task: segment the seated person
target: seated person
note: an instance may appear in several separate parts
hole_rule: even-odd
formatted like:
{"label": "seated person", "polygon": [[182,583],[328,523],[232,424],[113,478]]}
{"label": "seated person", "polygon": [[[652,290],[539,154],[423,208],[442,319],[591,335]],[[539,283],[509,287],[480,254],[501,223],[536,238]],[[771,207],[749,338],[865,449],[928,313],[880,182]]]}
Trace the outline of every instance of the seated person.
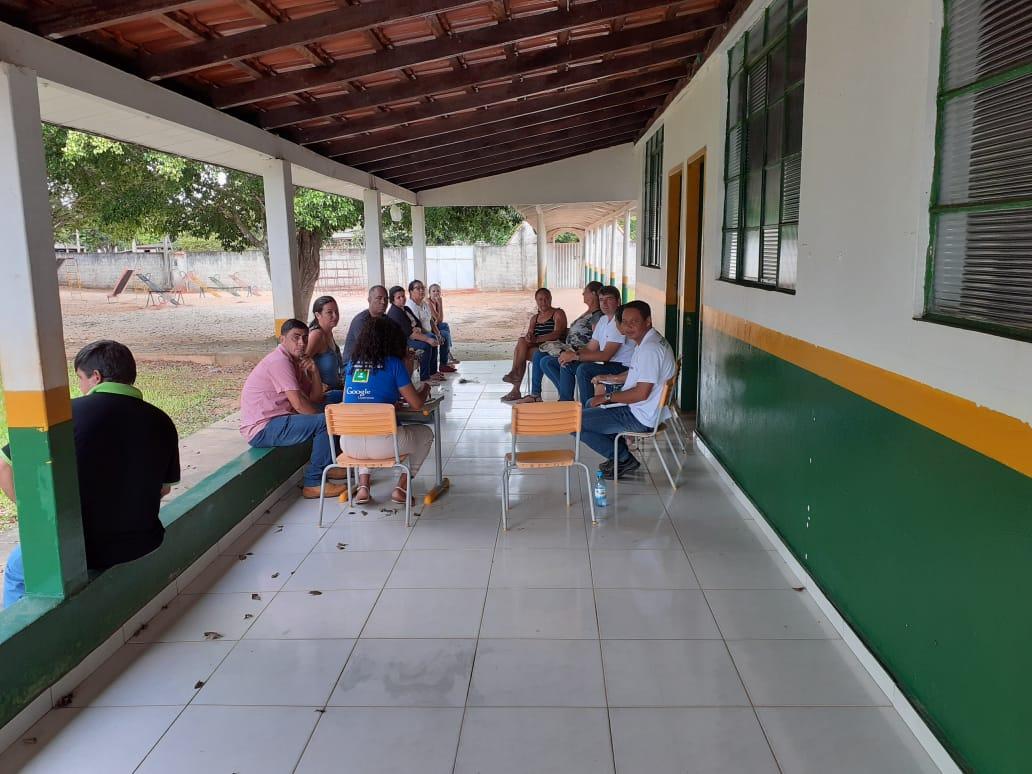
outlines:
{"label": "seated person", "polygon": [[386,315],[388,304],[388,289],[381,285],[373,285],[367,294],[368,309],[364,310],[354,317],[349,327],[342,353],[342,359],[345,364],[350,360],[350,356],[358,336],[364,325],[365,321],[371,317],[378,317]]}
{"label": "seated person", "polygon": [[330,296],[320,296],[313,304],[313,318],[309,325],[309,334],[306,355],[314,361],[325,390],[340,390],[343,386],[343,363],[341,353],[333,334],[333,329],[338,325],[340,316],[338,306],[334,298]]}
{"label": "seated person", "polygon": [[572,353],[580,350],[589,344],[594,330],[603,313],[600,307],[599,292],[603,287],[601,282],[593,281],[585,286],[583,293],[584,301],[588,308],[569,328],[565,341],[548,342],[540,346],[532,359],[533,371],[531,395],[523,398],[521,402],[535,402],[541,399],[542,376],[546,376],[559,389],[559,400],[573,400],[573,370],[561,376],[559,358],[566,353]]}
{"label": "seated person", "polygon": [[[652,328],[650,306],[641,300],[629,302],[618,310],[617,315],[624,334],[636,344],[628,372],[624,374],[600,378],[614,384],[622,384],[622,389],[592,398],[582,417],[581,441],[605,458],[599,467],[607,479],[613,479],[613,459],[614,439],[619,432],[649,432],[660,423],[662,388],[675,374],[675,359],[671,347],[661,335]],[[623,478],[630,475],[640,467],[640,463],[630,452],[621,437],[619,448],[619,477]]]}
{"label": "seated person", "polygon": [[535,300],[538,311],[530,317],[526,333],[515,344],[511,371],[502,377],[503,381],[513,385],[513,389],[500,399],[507,403],[522,399],[520,388],[525,372],[527,363],[531,361],[539,346],[545,342],[563,340],[567,331],[567,319],[564,310],[552,306],[552,293],[546,288],[540,288],[535,293]]}
{"label": "seated person", "polygon": [[[341,402],[341,391],[326,391],[313,360],[305,355],[308,338],[308,326],[296,319],[288,319],[281,325],[280,345],[260,361],[245,381],[241,396],[240,432],[254,449],[293,446],[312,440],[311,460],[304,473],[303,497],[310,499],[319,498],[322,471],[333,459],[323,412],[326,402]],[[325,492],[329,498],[345,492],[345,485],[328,481]],[[345,471],[333,469],[328,475],[332,480],[345,478]]]}
{"label": "seated person", "polygon": [[406,304],[406,290],[400,286],[393,286],[389,292],[391,304],[386,316],[406,335],[408,348],[416,353],[419,359],[419,369],[420,381],[437,383],[443,380],[444,376],[438,373],[437,362],[438,348],[434,339],[423,332],[420,321]]}
{"label": "seated person", "polygon": [[[73,363],[83,397],[71,401],[79,492],[87,568],[94,573],[141,557],[160,547],[165,531],[159,517],[160,501],[180,479],[178,436],[172,420],[161,410],[143,400],[140,391],[133,387],[137,373],[135,359],[128,348],[114,341],[96,341],[80,350]],[[26,593],[21,547],[17,545],[10,555],[4,577],[4,607],[9,607]],[[9,446],[0,451],[0,488],[14,501],[15,495]]]}
{"label": "seated person", "polygon": [[430,306],[434,321],[448,347],[449,356],[446,364],[452,366],[457,365],[461,362],[455,359],[453,351],[453,340],[449,324],[445,320],[442,290],[439,284],[431,284],[428,289],[428,302]]}
{"label": "seated person", "polygon": [[431,308],[426,299],[426,291],[424,283],[419,280],[413,280],[409,285],[409,299],[406,306],[419,321],[421,332],[435,341],[438,348],[437,360],[438,366],[437,373],[440,374],[457,372],[455,368],[448,365],[449,351],[447,342],[442,336],[433,319]]}
{"label": "seated person", "polygon": [[621,332],[616,313],[620,305],[620,291],[614,286],[606,286],[599,295],[605,315],[599,322],[588,346],[576,353],[564,353],[560,358],[563,369],[572,368],[581,400],[586,407],[593,395],[592,386],[598,376],[624,374],[630,366],[636,345]]}
{"label": "seated person", "polygon": [[[421,409],[430,391],[430,384],[424,384],[418,392],[414,387],[404,363],[406,351],[406,339],[399,329],[381,316],[367,319],[360,333],[346,371],[344,403],[396,403],[403,398],[412,408]],[[407,462],[414,477],[429,453],[433,442],[433,432],[429,426],[422,424],[399,426],[397,438],[399,454],[409,454]],[[344,437],[340,439],[342,451],[352,457],[370,459],[384,459],[394,457],[394,445],[391,437]],[[359,505],[370,502],[370,472],[368,468],[358,468],[359,484],[353,503]],[[390,500],[404,505],[408,484],[407,476],[402,472]]]}

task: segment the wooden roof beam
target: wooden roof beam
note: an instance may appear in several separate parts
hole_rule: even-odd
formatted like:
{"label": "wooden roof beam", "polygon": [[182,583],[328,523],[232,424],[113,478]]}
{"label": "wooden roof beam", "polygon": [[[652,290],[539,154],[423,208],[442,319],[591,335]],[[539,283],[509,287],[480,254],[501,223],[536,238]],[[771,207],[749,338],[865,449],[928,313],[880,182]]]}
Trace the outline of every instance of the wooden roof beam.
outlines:
{"label": "wooden roof beam", "polygon": [[[290,106],[267,111],[260,116],[259,123],[263,128],[274,128],[364,108],[428,96],[436,93],[513,76],[524,75],[565,64],[589,59],[628,48],[662,42],[705,30],[701,19],[693,16],[644,26],[611,35],[572,42],[566,46],[529,52],[516,58],[515,62],[499,61],[471,67],[464,71],[425,76],[413,81],[372,88],[362,93],[322,99],[311,105]],[[694,48],[694,53],[701,53],[706,41],[701,39]]]}
{"label": "wooden roof beam", "polygon": [[31,17],[31,23],[37,34],[53,39],[85,33],[111,25],[161,13],[177,10],[198,2],[198,0],[181,0],[177,2],[166,0],[124,0],[120,2],[83,2],[74,7],[57,9],[50,8]]}
{"label": "wooden roof beam", "polygon": [[541,142],[552,140],[568,133],[584,134],[606,128],[636,126],[641,127],[651,114],[651,107],[656,101],[643,103],[642,109],[629,112],[618,109],[611,109],[615,114],[610,121],[602,119],[577,117],[563,121],[546,123],[526,130],[515,130],[433,149],[382,160],[363,166],[363,170],[378,175],[398,174],[402,169],[424,163],[445,163],[486,147],[515,147],[530,140]]}
{"label": "wooden roof beam", "polygon": [[[490,26],[427,41],[398,46],[392,51],[346,59],[325,67],[300,70],[252,82],[230,85],[212,90],[211,100],[214,107],[225,108],[272,98],[345,81],[478,52],[588,24],[605,21],[639,11],[676,4],[676,0],[597,0],[593,3],[575,6],[569,11],[555,11],[517,18]],[[355,8],[365,8],[395,0],[379,0]]]}
{"label": "wooden roof beam", "polygon": [[482,90],[476,93],[427,104],[421,104],[384,113],[350,120],[345,124],[334,124],[298,130],[291,133],[290,138],[302,144],[309,144],[358,135],[365,132],[374,132],[415,122],[488,106],[630,73],[646,68],[678,62],[697,53],[698,46],[693,44],[677,44],[634,55],[619,57],[602,63],[573,68],[566,72],[528,78],[521,82]]}
{"label": "wooden roof beam", "polygon": [[425,122],[420,124],[387,130],[364,136],[335,141],[313,148],[324,155],[337,157],[385,146],[394,146],[400,143],[418,143],[420,147],[430,147],[432,143],[446,144],[442,141],[460,136],[464,139],[491,134],[499,130],[495,127],[511,128],[515,125],[530,125],[581,114],[601,108],[627,103],[659,93],[665,95],[671,84],[684,73],[681,67],[669,67],[637,76],[615,79],[581,89],[553,94]]}
{"label": "wooden roof beam", "polygon": [[616,138],[612,141],[588,146],[574,146],[535,156],[529,156],[519,159],[508,158],[491,165],[468,170],[454,175],[415,181],[410,190],[419,191],[468,181],[540,165],[631,142],[634,135]]}
{"label": "wooden roof beam", "polygon": [[279,49],[312,43],[321,39],[351,32],[357,32],[415,17],[419,17],[478,4],[484,0],[376,0],[374,1],[300,18],[225,37],[218,40],[179,48],[142,57],[139,66],[141,75],[154,80],[180,75],[238,59],[263,55]]}

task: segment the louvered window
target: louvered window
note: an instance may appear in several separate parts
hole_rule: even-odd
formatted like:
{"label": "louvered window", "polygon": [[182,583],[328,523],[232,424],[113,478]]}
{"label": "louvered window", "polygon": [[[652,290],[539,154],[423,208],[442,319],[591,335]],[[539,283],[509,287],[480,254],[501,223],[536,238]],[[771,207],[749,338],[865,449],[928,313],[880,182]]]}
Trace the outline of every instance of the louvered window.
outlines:
{"label": "louvered window", "polygon": [[641,232],[640,238],[643,244],[641,263],[642,267],[661,268],[661,248],[660,237],[663,166],[663,128],[661,127],[646,143],[644,162],[642,203]]}
{"label": "louvered window", "polygon": [[805,0],[776,0],[729,52],[728,107],[725,164],[725,204],[723,230],[722,279],[774,290],[795,292],[801,171],[802,120],[807,18]]}
{"label": "louvered window", "polygon": [[931,265],[927,287],[926,318],[1023,338],[1032,338],[1032,0],[946,0],[946,22],[939,101],[939,136],[932,216]]}

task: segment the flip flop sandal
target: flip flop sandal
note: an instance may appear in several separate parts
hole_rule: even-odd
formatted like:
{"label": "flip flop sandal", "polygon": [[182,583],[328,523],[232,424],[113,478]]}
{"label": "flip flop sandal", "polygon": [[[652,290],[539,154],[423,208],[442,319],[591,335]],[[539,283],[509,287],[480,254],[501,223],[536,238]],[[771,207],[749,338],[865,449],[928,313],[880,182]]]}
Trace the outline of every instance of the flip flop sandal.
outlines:
{"label": "flip flop sandal", "polygon": [[[392,503],[399,505],[405,505],[405,501],[404,498],[398,500],[395,496],[395,493],[400,492],[404,495],[406,491],[400,487],[395,487],[392,491],[390,500],[391,499]],[[412,500],[412,505],[416,504],[415,498],[413,495]]]}
{"label": "flip flop sandal", "polygon": [[[352,505],[363,505],[371,502],[371,496],[370,487],[363,485],[359,485],[356,489],[354,498],[352,501]],[[366,490],[366,494],[364,498],[358,495],[362,489]]]}

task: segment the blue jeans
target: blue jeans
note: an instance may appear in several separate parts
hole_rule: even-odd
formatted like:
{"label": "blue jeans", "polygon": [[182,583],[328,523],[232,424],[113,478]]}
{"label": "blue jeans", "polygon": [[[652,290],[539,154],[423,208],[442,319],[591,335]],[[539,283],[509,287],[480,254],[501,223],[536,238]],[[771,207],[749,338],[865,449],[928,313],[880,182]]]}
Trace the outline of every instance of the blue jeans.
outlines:
{"label": "blue jeans", "polygon": [[583,363],[576,371],[576,379],[579,391],[579,399],[586,408],[594,394],[594,390],[591,382],[592,378],[598,375],[614,375],[623,373],[629,369],[626,365],[610,362],[605,363]]}
{"label": "blue jeans", "polygon": [[439,366],[449,365],[450,360],[450,351],[452,347],[452,337],[448,323],[439,323],[438,328],[441,334],[441,341],[439,349]]}
{"label": "blue jeans", "polygon": [[576,360],[561,367],[557,356],[546,356],[541,359],[539,368],[557,388],[560,401],[572,401],[574,397],[577,370],[581,363]]}
{"label": "blue jeans", "polygon": [[409,339],[408,344],[410,348],[418,351],[419,355],[419,361],[420,379],[423,381],[427,380],[433,374],[438,372],[438,348],[420,340]]}
{"label": "blue jeans", "polygon": [[[323,413],[311,415],[295,414],[274,417],[249,443],[253,448],[290,447],[312,440],[312,451],[309,464],[304,472],[304,486],[320,486],[323,469],[333,463],[334,459],[326,426],[326,420]],[[326,392],[325,403],[339,403],[342,399],[341,391]]]}
{"label": "blue jeans", "polygon": [[531,359],[531,394],[540,397],[542,392],[542,385],[544,373],[542,366],[543,361],[551,357],[539,349],[535,349]]}
{"label": "blue jeans", "polygon": [[[634,416],[628,406],[621,405],[611,408],[588,408],[583,411],[580,441],[585,444],[608,460],[612,460],[614,438],[618,433],[626,431],[637,432],[646,432],[652,429],[641,424]],[[628,462],[632,457],[622,437],[619,448],[619,460],[621,464]]]}
{"label": "blue jeans", "polygon": [[4,573],[3,606],[6,609],[10,607],[24,596],[25,590],[24,570],[20,543],[14,547],[8,559]]}

